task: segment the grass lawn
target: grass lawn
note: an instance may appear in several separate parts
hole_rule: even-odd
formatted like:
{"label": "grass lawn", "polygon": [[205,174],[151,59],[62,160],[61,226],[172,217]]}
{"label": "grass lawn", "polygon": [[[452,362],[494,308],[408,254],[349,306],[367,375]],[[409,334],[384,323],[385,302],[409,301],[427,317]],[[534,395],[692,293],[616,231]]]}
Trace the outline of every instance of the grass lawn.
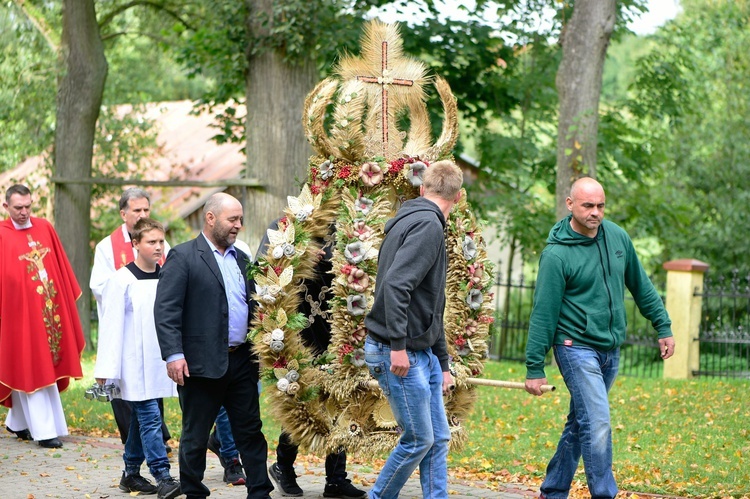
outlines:
{"label": "grass lawn", "polygon": [[[610,394],[614,444],[614,466],[618,483],[622,490],[654,494],[711,497],[750,497],[750,406],[746,392],[748,381],[710,378],[685,381],[635,378],[620,376]],[[539,398],[528,395],[525,391],[478,386],[480,396],[470,419],[465,423],[471,437],[464,449],[449,456],[450,473],[495,482],[540,484],[548,460],[554,451],[567,414],[569,395],[557,370],[550,367],[547,377],[558,389]],[[109,404],[86,400],[82,394],[92,384],[93,355],[84,355],[85,380],[74,382],[62,397],[71,432],[103,436],[116,435],[116,428]],[[524,366],[516,363],[488,362],[484,378],[521,381],[525,374]],[[165,401],[168,426],[177,440],[180,433],[180,411],[177,398]],[[264,417],[264,430],[270,446],[274,449],[279,433],[279,425],[269,417]],[[585,497],[585,476],[580,466],[574,496]],[[0,416],[4,422],[5,409],[0,409]]]}

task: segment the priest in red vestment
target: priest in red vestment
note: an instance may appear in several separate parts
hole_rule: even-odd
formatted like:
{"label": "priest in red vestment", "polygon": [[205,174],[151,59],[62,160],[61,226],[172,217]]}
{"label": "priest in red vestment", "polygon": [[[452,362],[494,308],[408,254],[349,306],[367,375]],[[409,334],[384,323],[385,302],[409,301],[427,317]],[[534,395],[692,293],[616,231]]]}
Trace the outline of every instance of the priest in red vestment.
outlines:
{"label": "priest in red vestment", "polygon": [[59,437],[69,434],[59,393],[68,387],[71,378],[83,378],[80,358],[85,344],[76,303],[81,291],[61,243],[52,225],[46,220],[30,216],[31,194],[27,187],[17,184],[8,189],[3,206],[11,216],[0,224],[0,402],[10,408],[5,426],[21,438],[37,440],[44,447],[62,447]]}

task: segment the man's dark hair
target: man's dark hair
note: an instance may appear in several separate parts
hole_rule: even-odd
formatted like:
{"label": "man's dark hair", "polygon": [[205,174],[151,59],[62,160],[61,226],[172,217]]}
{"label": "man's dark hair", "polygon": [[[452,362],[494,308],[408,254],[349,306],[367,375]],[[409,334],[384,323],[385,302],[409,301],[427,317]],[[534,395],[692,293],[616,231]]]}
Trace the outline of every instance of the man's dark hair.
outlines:
{"label": "man's dark hair", "polygon": [[10,199],[12,195],[17,194],[24,196],[32,194],[30,190],[27,186],[20,184],[15,184],[9,188],[6,192],[5,199],[6,199],[6,203],[10,203]]}
{"label": "man's dark hair", "polygon": [[124,211],[128,209],[128,204],[129,200],[134,199],[142,199],[144,198],[148,200],[150,205],[150,196],[145,190],[138,188],[133,187],[127,189],[123,192],[119,202],[119,206],[120,210]]}

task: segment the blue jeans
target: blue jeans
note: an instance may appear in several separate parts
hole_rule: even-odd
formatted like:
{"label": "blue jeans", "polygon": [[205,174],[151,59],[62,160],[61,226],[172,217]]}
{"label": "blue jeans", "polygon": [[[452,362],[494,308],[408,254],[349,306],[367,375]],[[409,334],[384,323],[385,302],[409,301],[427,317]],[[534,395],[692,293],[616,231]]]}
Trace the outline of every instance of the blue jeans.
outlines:
{"label": "blue jeans", "polygon": [[618,491],[612,469],[612,440],[608,393],[618,373],[620,348],[606,352],[598,351],[588,347],[554,345],[554,354],[565,383],[571,395],[570,410],[555,454],[548,465],[545,479],[540,489],[548,499],[567,498],[579,461],[582,456],[589,491],[592,499],[615,497]]}
{"label": "blue jeans", "polygon": [[162,420],[157,400],[151,399],[143,401],[131,401],[132,413],[128,435],[124,449],[123,458],[125,465],[125,471],[127,475],[139,474],[142,463],[146,461],[152,476],[159,482],[170,477],[170,466],[162,436]]}
{"label": "blue jeans", "polygon": [[368,338],[365,343],[365,359],[370,372],[378,382],[402,431],[398,444],[388,458],[368,497],[375,499],[388,499],[397,498],[401,489],[418,466],[420,471],[420,481],[423,497],[432,499],[447,498],[447,457],[450,434],[442,396],[443,373],[438,360],[430,349],[418,351],[407,350],[410,366],[408,373],[404,378],[390,372],[391,360],[391,347]]}
{"label": "blue jeans", "polygon": [[230,464],[234,459],[239,457],[239,453],[236,447],[229,420],[225,409],[222,405],[215,421],[216,429],[216,436],[219,442],[220,446],[219,452],[224,461]]}

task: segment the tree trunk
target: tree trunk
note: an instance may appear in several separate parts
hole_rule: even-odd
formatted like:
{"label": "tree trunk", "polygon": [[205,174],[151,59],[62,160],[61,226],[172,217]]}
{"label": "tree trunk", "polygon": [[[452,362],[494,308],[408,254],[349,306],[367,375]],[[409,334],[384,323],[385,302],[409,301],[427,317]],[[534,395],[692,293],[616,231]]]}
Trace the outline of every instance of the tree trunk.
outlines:
{"label": "tree trunk", "polygon": [[559,219],[568,214],[565,201],[574,180],[585,175],[596,177],[597,140],[599,115],[598,111],[602,82],[603,67],[606,53],[615,22],[616,0],[576,0],[572,17],[563,29],[562,40],[563,55],[556,79],[560,103],[557,153],[556,212]]}
{"label": "tree trunk", "polygon": [[[63,24],[60,63],[61,74],[58,81],[54,158],[56,175],[61,178],[90,177],[95,133],[108,68],[100,35],[93,0],[63,0]],[[55,187],[54,215],[56,228],[69,258],[83,293],[78,302],[78,309],[83,326],[88,348],[93,348],[90,325],[90,291],[89,287],[90,265],[90,209],[91,185],[58,183]]]}
{"label": "tree trunk", "polygon": [[[247,133],[247,177],[259,179],[264,185],[264,189],[246,189],[246,199],[242,200],[245,210],[245,229],[243,238],[254,252],[270,222],[282,216],[289,195],[297,196],[305,178],[308,161],[313,151],[306,140],[302,126],[302,115],[304,100],[317,81],[318,75],[314,57],[292,64],[285,62],[280,49],[262,49],[258,54],[248,53],[248,73],[246,77]],[[252,39],[256,40],[267,35],[270,27],[262,24],[263,13],[270,16],[273,0],[247,0],[249,8],[249,29]]]}

